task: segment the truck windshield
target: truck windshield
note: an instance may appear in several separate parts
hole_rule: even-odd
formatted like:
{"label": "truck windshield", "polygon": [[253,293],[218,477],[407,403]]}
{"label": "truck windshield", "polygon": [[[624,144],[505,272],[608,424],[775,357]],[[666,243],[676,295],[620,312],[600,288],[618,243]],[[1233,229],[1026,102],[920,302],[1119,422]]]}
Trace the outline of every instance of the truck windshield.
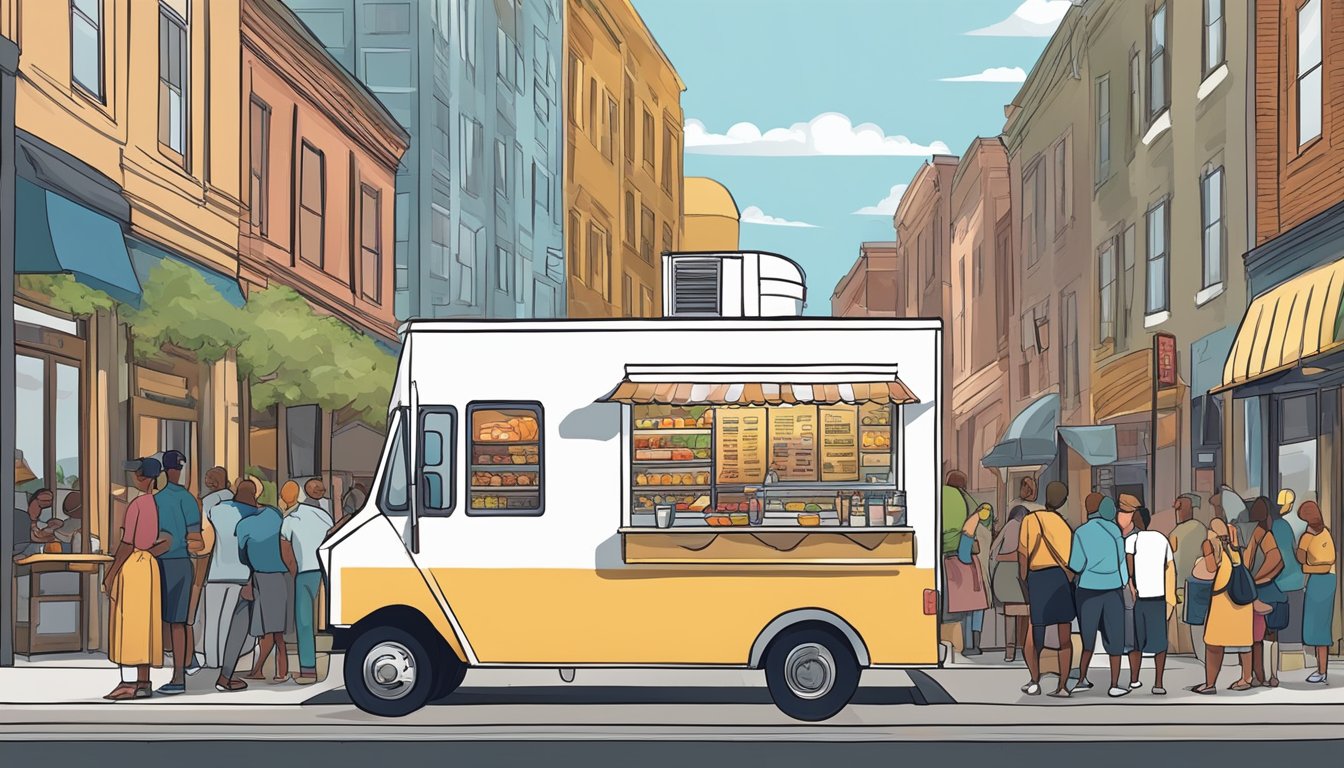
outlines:
{"label": "truck windshield", "polygon": [[381,484],[382,490],[380,507],[387,514],[406,514],[409,509],[407,486],[408,487],[406,427],[404,413],[396,420],[396,427],[390,441],[391,449],[384,467],[384,473]]}

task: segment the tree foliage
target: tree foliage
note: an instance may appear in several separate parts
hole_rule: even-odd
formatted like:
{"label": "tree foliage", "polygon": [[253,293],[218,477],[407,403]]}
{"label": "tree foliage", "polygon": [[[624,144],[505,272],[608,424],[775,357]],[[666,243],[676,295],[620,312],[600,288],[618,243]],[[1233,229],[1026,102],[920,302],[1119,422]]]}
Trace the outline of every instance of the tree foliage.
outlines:
{"label": "tree foliage", "polygon": [[133,329],[133,354],[142,359],[158,355],[164,343],[170,343],[191,351],[203,362],[212,363],[222,359],[230,349],[235,349],[246,336],[243,311],[226,300],[215,287],[210,285],[196,268],[164,259],[153,268],[144,284],[139,308],[126,308],[122,314]]}
{"label": "tree foliage", "polygon": [[47,297],[51,307],[75,316],[89,316],[100,310],[110,310],[118,304],[112,297],[100,290],[84,285],[68,274],[26,274],[17,276],[17,282],[20,287]]}

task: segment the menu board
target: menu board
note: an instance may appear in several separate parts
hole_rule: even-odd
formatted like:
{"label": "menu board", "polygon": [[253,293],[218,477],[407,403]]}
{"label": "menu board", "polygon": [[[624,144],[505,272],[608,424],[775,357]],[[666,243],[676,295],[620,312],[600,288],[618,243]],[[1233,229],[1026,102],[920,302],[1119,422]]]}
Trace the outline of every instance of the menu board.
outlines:
{"label": "menu board", "polygon": [[715,441],[715,463],[717,474],[717,483],[733,485],[738,484],[754,484],[763,482],[766,469],[766,435],[767,411],[763,408],[721,408],[716,410],[714,418]]}
{"label": "menu board", "polygon": [[858,433],[858,412],[854,406],[825,406],[820,409],[822,428],[821,459],[822,468],[821,479],[826,482],[839,481],[857,481],[859,474]]}
{"label": "menu board", "polygon": [[776,472],[780,481],[818,481],[818,470],[816,458],[817,424],[818,410],[816,406],[800,405],[791,407],[778,407],[769,409],[770,469]]}

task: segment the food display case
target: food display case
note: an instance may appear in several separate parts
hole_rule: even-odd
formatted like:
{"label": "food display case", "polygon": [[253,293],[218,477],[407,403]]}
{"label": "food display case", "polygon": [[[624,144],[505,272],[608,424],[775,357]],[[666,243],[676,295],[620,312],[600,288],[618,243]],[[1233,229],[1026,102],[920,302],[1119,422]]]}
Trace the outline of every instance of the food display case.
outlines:
{"label": "food display case", "polygon": [[474,407],[469,410],[469,428],[471,465],[469,476],[469,508],[474,513],[489,510],[524,513],[541,510],[541,414],[538,406],[520,405],[516,407]]}
{"label": "food display case", "polygon": [[[790,529],[888,527],[904,525],[904,498],[896,484],[896,434],[893,404],[852,404],[757,406],[707,406],[633,405],[631,414],[630,525],[636,528],[781,528]],[[669,505],[672,513],[658,516],[657,508]]]}

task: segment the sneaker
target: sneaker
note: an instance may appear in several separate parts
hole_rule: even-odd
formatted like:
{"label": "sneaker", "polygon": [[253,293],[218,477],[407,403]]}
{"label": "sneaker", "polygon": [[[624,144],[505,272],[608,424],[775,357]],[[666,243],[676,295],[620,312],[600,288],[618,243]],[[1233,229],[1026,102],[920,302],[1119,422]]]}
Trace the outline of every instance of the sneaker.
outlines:
{"label": "sneaker", "polygon": [[185,684],[179,683],[171,683],[171,682],[160,687],[156,691],[157,694],[168,696],[172,696],[182,694],[186,692]]}
{"label": "sneaker", "polygon": [[1085,679],[1079,679],[1074,685],[1072,689],[1074,691],[1085,691],[1093,689],[1096,686]]}
{"label": "sneaker", "polygon": [[249,686],[241,680],[235,678],[231,678],[224,682],[217,681],[215,685],[216,690],[222,693],[236,692],[244,690]]}
{"label": "sneaker", "polygon": [[199,672],[203,668],[199,660],[199,656],[193,655],[189,662],[188,666],[184,670],[185,674],[189,676],[193,676]]}
{"label": "sneaker", "polygon": [[1136,681],[1129,683],[1129,689],[1139,689],[1143,687],[1142,681]]}
{"label": "sneaker", "polygon": [[1058,689],[1046,695],[1055,698],[1070,698],[1071,695],[1069,689]]}
{"label": "sneaker", "polygon": [[1327,684],[1327,675],[1319,672],[1312,672],[1305,681],[1311,684]]}
{"label": "sneaker", "polygon": [[1151,694],[1161,696],[1166,695],[1166,689],[1162,687],[1153,687],[1150,691]]}
{"label": "sneaker", "polygon": [[1108,691],[1108,696],[1112,698],[1117,698],[1125,696],[1130,692],[1130,688],[1116,687],[1111,687]]}
{"label": "sneaker", "polygon": [[1039,684],[1035,682],[1031,682],[1021,687],[1020,691],[1029,696],[1036,696],[1041,694],[1041,688]]}

